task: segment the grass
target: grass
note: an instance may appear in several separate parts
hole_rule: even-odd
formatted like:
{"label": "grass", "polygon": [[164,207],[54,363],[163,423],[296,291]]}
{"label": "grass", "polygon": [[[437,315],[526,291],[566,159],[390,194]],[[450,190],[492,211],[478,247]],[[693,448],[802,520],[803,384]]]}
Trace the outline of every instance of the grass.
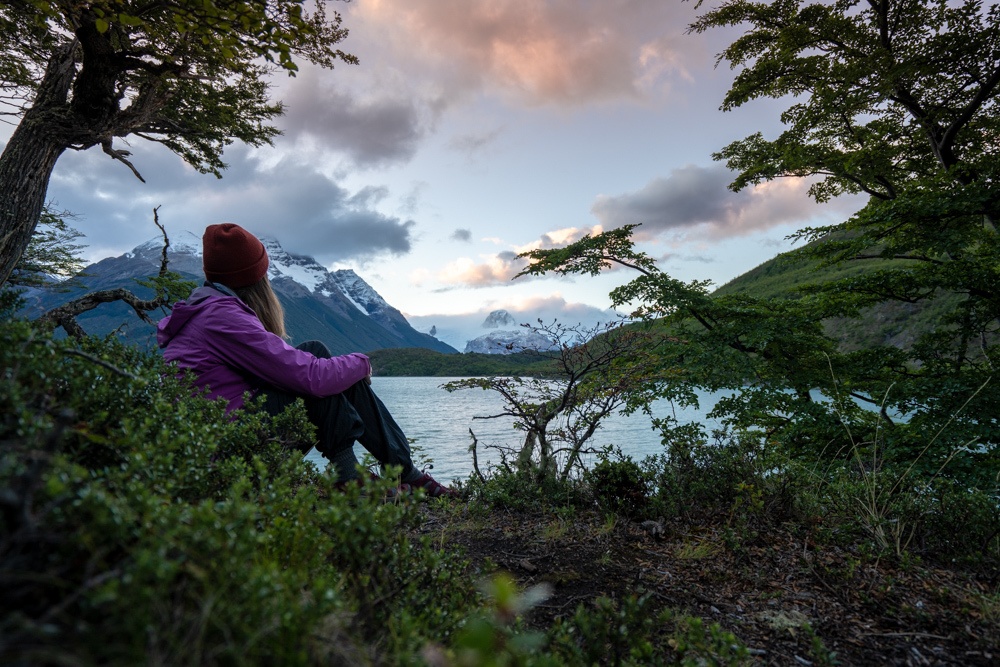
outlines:
{"label": "grass", "polygon": [[721,546],[713,541],[707,540],[693,540],[695,541],[681,543],[675,550],[675,554],[677,558],[685,560],[695,560],[711,558],[720,552]]}
{"label": "grass", "polygon": [[[854,463],[849,471],[841,471],[856,482],[840,480],[831,490],[829,497],[841,506],[847,515],[854,516],[882,552],[890,551],[898,558],[903,558],[918,533],[917,522],[921,514],[920,506],[924,501],[920,489],[930,489],[955,456],[969,448],[975,441],[967,442],[953,447],[936,471],[930,476],[917,480],[914,471],[948,427],[993,378],[988,378],[926,443],[901,472],[886,468],[884,453],[885,447],[883,414],[892,386],[885,394],[879,412],[875,416],[875,426],[871,440],[859,440],[850,427],[851,421],[841,407],[846,398],[834,396],[833,410],[839,416],[848,440],[847,457]],[[819,473],[814,466],[809,472],[819,485],[833,485],[834,476],[830,472],[831,464],[827,464],[825,472]],[[839,386],[831,365],[834,385]]]}

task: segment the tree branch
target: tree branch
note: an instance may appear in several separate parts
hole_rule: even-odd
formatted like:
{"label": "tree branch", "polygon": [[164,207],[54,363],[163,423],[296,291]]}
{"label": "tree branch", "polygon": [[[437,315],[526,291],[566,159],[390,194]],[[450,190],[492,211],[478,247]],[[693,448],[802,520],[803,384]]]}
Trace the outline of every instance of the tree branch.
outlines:
{"label": "tree branch", "polygon": [[[169,298],[167,294],[162,293],[152,299],[141,299],[125,287],[89,293],[68,303],[48,311],[37,318],[39,323],[55,327],[60,325],[71,336],[78,339],[85,337],[86,333],[76,320],[76,316],[93,309],[104,303],[123,301],[128,304],[143,321],[152,324],[152,320],[146,313],[167,304]],[[166,276],[168,267],[167,250],[169,246],[169,240],[165,229],[158,220],[158,206],[153,209],[154,223],[161,231],[164,240],[160,270],[157,277],[162,278]]]}
{"label": "tree branch", "polygon": [[101,141],[102,150],[114,159],[119,161],[126,165],[141,182],[145,183],[145,180],[131,162],[126,158],[131,153],[128,151],[114,149],[112,145],[112,139],[108,138]]}
{"label": "tree branch", "polygon": [[101,366],[117,374],[132,380],[139,380],[140,378],[134,374],[119,368],[113,364],[81,350],[75,349],[67,349],[63,352],[67,354],[77,356],[87,360],[93,363]]}

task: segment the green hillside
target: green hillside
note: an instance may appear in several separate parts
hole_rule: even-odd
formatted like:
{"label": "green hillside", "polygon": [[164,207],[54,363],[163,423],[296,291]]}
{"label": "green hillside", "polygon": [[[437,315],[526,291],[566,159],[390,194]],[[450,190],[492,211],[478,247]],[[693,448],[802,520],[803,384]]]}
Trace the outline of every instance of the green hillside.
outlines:
{"label": "green hillside", "polygon": [[[935,327],[943,313],[953,310],[959,295],[946,295],[938,298],[917,303],[890,301],[863,310],[860,318],[832,318],[825,322],[827,333],[840,342],[845,352],[879,345],[890,345],[902,348],[908,348],[917,337]],[[719,287],[713,294],[721,296],[740,293],[763,299],[801,299],[803,286],[824,284],[860,276],[870,271],[898,268],[907,264],[902,260],[879,259],[844,263],[834,266],[823,266],[817,261],[792,252],[779,255]]]}

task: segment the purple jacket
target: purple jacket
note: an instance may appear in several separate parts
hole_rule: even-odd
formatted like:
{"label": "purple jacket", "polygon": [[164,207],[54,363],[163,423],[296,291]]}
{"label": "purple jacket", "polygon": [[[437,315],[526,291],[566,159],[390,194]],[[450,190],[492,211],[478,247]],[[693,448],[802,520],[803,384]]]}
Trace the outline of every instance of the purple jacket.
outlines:
{"label": "purple jacket", "polygon": [[298,395],[320,397],[340,393],[370,374],[370,363],[365,355],[357,353],[322,359],[289,346],[283,339],[267,331],[251,309],[239,299],[207,286],[196,289],[187,300],[176,303],[171,314],[158,323],[157,340],[166,361],[176,362],[179,367],[194,370],[196,387],[207,389],[208,398],[224,397],[228,402],[227,412],[243,407],[243,393],[267,384]]}

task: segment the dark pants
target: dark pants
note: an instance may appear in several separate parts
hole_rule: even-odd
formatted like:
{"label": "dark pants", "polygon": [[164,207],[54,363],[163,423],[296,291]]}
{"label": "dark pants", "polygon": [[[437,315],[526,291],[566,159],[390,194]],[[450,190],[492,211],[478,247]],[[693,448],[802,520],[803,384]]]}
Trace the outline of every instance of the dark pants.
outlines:
{"label": "dark pants", "polygon": [[[261,391],[265,398],[264,409],[271,415],[279,414],[298,398],[303,398],[310,422],[316,426],[318,441],[315,448],[329,460],[335,454],[353,446],[356,440],[383,465],[401,466],[403,478],[414,468],[408,440],[383,403],[374,393],[367,381],[363,380],[354,384],[342,393],[320,398],[296,395],[273,387],[265,387]],[[310,353],[319,358],[331,358],[331,353],[322,342],[313,340],[302,343],[296,348]]]}

